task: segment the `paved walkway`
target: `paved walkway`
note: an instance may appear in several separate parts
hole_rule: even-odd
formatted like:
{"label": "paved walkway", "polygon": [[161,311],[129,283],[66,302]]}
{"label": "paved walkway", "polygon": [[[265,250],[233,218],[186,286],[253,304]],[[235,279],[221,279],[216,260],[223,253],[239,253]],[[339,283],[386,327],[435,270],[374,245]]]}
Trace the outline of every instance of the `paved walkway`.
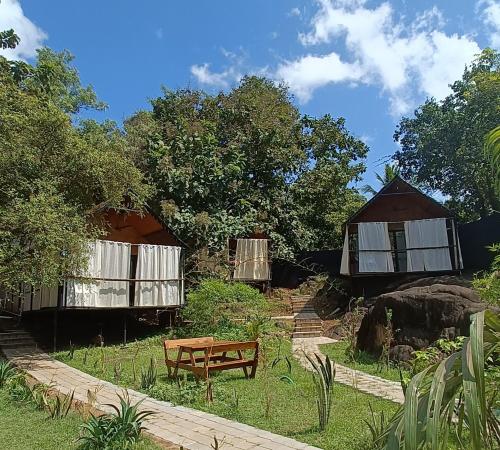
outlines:
{"label": "paved walkway", "polygon": [[[404,395],[400,383],[391,381],[343,366],[335,363],[336,371],[335,381],[355,388],[363,392],[395,402],[400,404],[404,403]],[[315,352],[322,358],[326,357],[320,351],[319,345],[337,342],[338,341],[327,337],[318,337],[316,338],[296,338],[292,339],[292,350],[294,355],[307,370],[311,370],[310,364],[304,354],[314,355]]]}
{"label": "paved walkway", "polygon": [[[221,444],[221,450],[233,449],[276,450],[313,450],[318,448],[276,434],[200,411],[156,400],[136,391],[128,389],[131,402],[143,401],[140,408],[156,413],[146,424],[147,432],[164,443],[192,450],[211,449],[215,436]],[[94,408],[103,412],[112,412],[111,408],[105,404],[118,404],[118,394],[123,395],[123,389],[111,383],[93,377],[52,358],[47,354],[34,351],[3,349],[5,356],[39,382],[48,384],[52,383],[54,388],[64,394],[68,394],[74,391],[74,399],[85,404],[89,404],[89,398],[95,397]]]}

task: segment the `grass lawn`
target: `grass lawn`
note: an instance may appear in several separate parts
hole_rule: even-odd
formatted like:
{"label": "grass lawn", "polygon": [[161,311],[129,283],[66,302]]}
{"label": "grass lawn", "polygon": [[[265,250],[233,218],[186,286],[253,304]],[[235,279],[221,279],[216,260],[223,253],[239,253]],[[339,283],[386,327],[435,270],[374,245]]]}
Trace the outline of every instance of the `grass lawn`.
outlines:
{"label": "grass lawn", "polygon": [[347,358],[345,351],[347,347],[347,342],[343,341],[340,341],[336,343],[323,345],[321,347],[321,351],[340,364],[351,368],[365,372],[372,375],[378,376],[385,379],[400,382],[399,368],[394,365],[387,366],[379,364],[377,358],[374,357],[364,352],[357,356],[357,360],[354,362]]}
{"label": "grass lawn", "polygon": [[[56,357],[70,365],[95,376],[124,386],[146,391],[139,386],[141,368],[146,368],[152,356],[158,363],[158,384],[148,393],[158,398],[209,412],[293,438],[326,449],[362,449],[369,441],[369,431],[363,420],[370,418],[369,404],[377,414],[381,411],[388,417],[398,408],[396,404],[361,393],[352,388],[338,384],[334,386],[334,399],[329,426],[325,432],[319,433],[314,385],[310,373],[306,371],[291,357],[291,345],[289,340],[282,339],[281,356],[288,355],[291,361],[292,370],[289,374],[287,366],[283,360],[272,368],[271,363],[277,354],[277,341],[263,346],[256,378],[252,380],[245,379],[241,370],[226,371],[213,376],[213,403],[205,402],[206,383],[195,383],[190,375],[186,375],[178,384],[167,379],[163,358],[162,341],[160,336],[149,338],[130,344],[125,348],[118,346],[76,350],[72,359],[67,352],[56,353]],[[286,374],[292,381],[279,379]],[[134,366],[136,375],[134,380]],[[263,364],[269,368],[264,369]]]}
{"label": "grass lawn", "polygon": [[[9,397],[5,389],[0,389],[0,448],[8,450],[51,450],[58,449],[62,450],[78,448],[77,440],[82,422],[82,417],[76,413],[71,413],[63,419],[50,419],[45,412],[37,410],[31,404],[14,401]],[[149,441],[145,440],[134,446],[132,450],[159,450],[160,448]]]}

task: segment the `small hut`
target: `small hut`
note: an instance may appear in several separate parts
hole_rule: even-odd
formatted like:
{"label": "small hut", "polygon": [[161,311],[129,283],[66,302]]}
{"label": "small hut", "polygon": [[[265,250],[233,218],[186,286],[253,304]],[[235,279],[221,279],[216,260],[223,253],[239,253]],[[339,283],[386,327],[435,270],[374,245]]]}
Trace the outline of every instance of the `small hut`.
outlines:
{"label": "small hut", "polygon": [[58,313],[70,312],[99,311],[113,315],[121,311],[125,328],[127,315],[135,315],[147,311],[175,311],[184,304],[184,259],[182,243],[168,227],[148,208],[144,211],[126,208],[107,208],[103,206],[95,213],[93,221],[102,225],[106,231],[102,237],[89,243],[88,264],[85,273],[81,276],[67,277],[59,286],[20,286],[18,292],[4,291],[0,294],[4,309],[20,316],[28,316],[48,311],[54,311],[56,323]]}
{"label": "small hut", "polygon": [[[425,276],[457,272],[463,267],[459,242],[455,220],[451,212],[441,204],[397,176],[383,188],[345,223],[345,234],[340,273],[353,279],[353,285],[364,288],[374,284],[388,283],[396,277],[413,276]],[[373,281],[378,277],[379,281]]]}

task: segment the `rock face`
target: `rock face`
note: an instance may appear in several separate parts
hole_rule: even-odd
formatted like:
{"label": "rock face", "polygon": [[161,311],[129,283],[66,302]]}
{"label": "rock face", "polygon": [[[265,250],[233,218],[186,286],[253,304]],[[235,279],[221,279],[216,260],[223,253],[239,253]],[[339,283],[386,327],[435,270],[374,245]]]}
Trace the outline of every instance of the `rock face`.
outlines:
{"label": "rock face", "polygon": [[416,350],[426,347],[441,337],[452,338],[459,335],[468,335],[471,315],[487,308],[487,305],[481,302],[479,296],[461,280],[460,284],[442,284],[455,281],[449,277],[437,277],[418,280],[401,286],[395,291],[383,294],[372,299],[372,305],[363,319],[358,333],[357,344],[358,349],[366,351],[376,355],[381,353],[382,348],[383,330],[386,325],[386,309],[392,310],[392,316],[395,344],[409,346]]}

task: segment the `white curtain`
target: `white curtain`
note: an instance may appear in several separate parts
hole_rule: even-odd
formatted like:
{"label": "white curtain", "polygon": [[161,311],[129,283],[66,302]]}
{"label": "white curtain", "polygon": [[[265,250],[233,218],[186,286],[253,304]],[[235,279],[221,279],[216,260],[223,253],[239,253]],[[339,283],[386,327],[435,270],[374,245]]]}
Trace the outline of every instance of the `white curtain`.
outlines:
{"label": "white curtain", "polygon": [[238,239],[237,243],[235,261],[235,267],[233,277],[234,279],[245,280],[270,280],[270,273],[268,259],[268,241],[265,239]]}
{"label": "white curtain", "polygon": [[342,255],[340,271],[340,274],[347,275],[349,275],[350,272],[349,267],[349,244],[348,227],[346,227],[346,230]]}
{"label": "white curtain", "polygon": [[170,280],[172,281],[150,282],[136,282],[135,293],[135,306],[160,306],[179,305],[182,303],[181,274],[181,248],[172,246],[148,245],[139,245],[138,254],[138,259],[136,273],[136,279],[153,279]]}
{"label": "white curtain", "polygon": [[[452,270],[450,254],[448,246],[448,238],[445,218],[444,218],[410,221],[405,222],[405,234],[408,251],[407,252],[407,271],[431,271]],[[427,248],[429,247],[444,247],[442,248]]]}
{"label": "white curtain", "polygon": [[388,226],[386,222],[367,222],[358,224],[359,254],[359,272],[364,273],[383,272],[381,273],[394,272],[390,241],[388,231]]}
{"label": "white curtain", "polygon": [[[125,280],[129,278],[130,270],[131,246],[127,243],[97,240],[89,245],[89,251],[88,268],[84,276],[90,280],[69,280],[66,285],[66,307],[129,307],[129,282]],[[125,279],[122,281],[113,281],[91,280],[92,278],[102,278]]]}

